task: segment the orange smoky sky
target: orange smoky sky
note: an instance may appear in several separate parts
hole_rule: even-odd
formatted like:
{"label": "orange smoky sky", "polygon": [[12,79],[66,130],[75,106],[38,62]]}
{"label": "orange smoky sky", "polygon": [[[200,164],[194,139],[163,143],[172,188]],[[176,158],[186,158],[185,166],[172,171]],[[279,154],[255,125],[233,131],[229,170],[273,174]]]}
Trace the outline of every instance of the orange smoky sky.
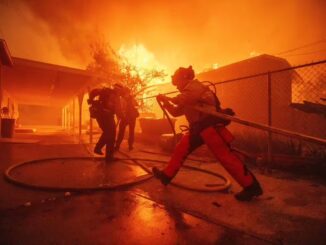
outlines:
{"label": "orange smoky sky", "polygon": [[[0,0],[0,36],[6,40],[13,55],[47,62],[80,67],[85,67],[90,61],[90,44],[97,40],[106,40],[116,51],[122,46],[141,44],[154,54],[156,59],[171,71],[180,66],[187,66],[191,64],[199,71],[217,64],[221,66],[248,58],[252,55],[265,53],[284,57],[293,63],[301,63],[326,58],[326,1],[322,0],[181,0],[123,0],[119,1],[83,0]],[[291,49],[295,51],[285,52]]]}

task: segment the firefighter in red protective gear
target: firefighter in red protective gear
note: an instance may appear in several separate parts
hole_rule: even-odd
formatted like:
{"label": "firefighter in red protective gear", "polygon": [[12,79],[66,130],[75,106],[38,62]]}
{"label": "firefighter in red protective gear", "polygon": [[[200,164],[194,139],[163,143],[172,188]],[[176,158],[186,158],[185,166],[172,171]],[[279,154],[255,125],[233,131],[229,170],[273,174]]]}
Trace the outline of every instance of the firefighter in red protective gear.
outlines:
{"label": "firefighter in red protective gear", "polygon": [[230,144],[233,139],[232,135],[225,126],[230,122],[210,115],[200,112],[192,108],[193,105],[206,104],[211,106],[215,106],[218,111],[235,115],[231,109],[222,110],[218,99],[214,93],[206,86],[194,79],[195,75],[191,66],[187,68],[180,67],[172,77],[172,83],[177,87],[180,92],[178,96],[171,98],[162,95],[158,95],[158,100],[162,102],[165,109],[173,116],[178,116],[185,115],[189,123],[189,133],[183,136],[177,145],[171,158],[167,166],[162,171],[155,167],[152,170],[155,177],[161,180],[164,185],[168,185],[181,167],[187,156],[194,150],[203,144],[207,145],[217,159],[229,173],[244,189],[240,192],[235,194],[235,198],[240,201],[250,201],[253,197],[260,196],[263,192],[260,185],[252,172],[248,170],[242,161],[230,148]]}

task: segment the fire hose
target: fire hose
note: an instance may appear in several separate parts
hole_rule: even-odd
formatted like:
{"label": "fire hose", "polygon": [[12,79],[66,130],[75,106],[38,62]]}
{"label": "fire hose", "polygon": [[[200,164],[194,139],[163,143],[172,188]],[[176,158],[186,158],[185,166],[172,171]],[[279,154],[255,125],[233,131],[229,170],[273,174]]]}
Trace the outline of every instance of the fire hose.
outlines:
{"label": "fire hose", "polygon": [[[66,161],[73,160],[94,160],[94,157],[68,157],[52,158],[40,159],[29,161],[24,162],[16,164],[10,167],[5,171],[4,175],[7,181],[14,184],[21,186],[39,190],[54,191],[89,191],[108,190],[112,190],[119,189],[141,183],[153,177],[151,170],[141,161],[147,162],[166,163],[165,161],[153,159],[139,158],[131,158],[126,153],[119,152],[127,158],[122,158],[116,159],[123,162],[131,161],[135,164],[142,168],[146,173],[146,174],[132,178],[127,180],[122,183],[112,183],[95,186],[85,187],[63,186],[42,185],[38,184],[29,183],[12,176],[12,172],[23,166],[29,165],[56,160],[62,160]],[[230,181],[222,175],[203,169],[191,166],[182,166],[186,169],[201,172],[205,174],[211,175],[218,178],[223,180],[225,182],[222,184],[207,184],[204,188],[188,186],[183,184],[172,182],[171,185],[192,191],[211,192],[221,191],[227,189],[230,185]]]}
{"label": "fire hose", "polygon": [[[30,183],[24,181],[11,175],[16,170],[21,167],[38,163],[56,160],[62,160],[66,161],[73,160],[94,160],[94,157],[68,157],[54,158],[38,159],[30,161],[22,162],[14,165],[8,168],[4,173],[5,179],[11,183],[21,186],[39,190],[54,191],[88,191],[109,190],[113,190],[141,183],[152,178],[153,176],[151,170],[147,165],[141,162],[166,163],[166,161],[158,160],[154,159],[140,158],[132,158],[127,154],[120,151],[120,152],[125,158],[116,159],[124,163],[131,161],[138,166],[144,170],[146,174],[132,178],[127,180],[122,183],[114,184],[112,183],[108,184],[104,184],[100,186],[79,187],[69,186],[62,186],[42,185]],[[202,173],[210,175],[222,180],[223,180],[224,184],[206,184],[205,187],[191,186],[173,181],[169,184],[177,187],[192,191],[207,192],[214,192],[221,191],[225,190],[229,188],[231,184],[230,180],[222,175],[211,171],[196,167],[187,165],[184,165],[183,168],[194,171],[198,171]],[[167,118],[170,124],[174,134],[174,141],[176,141],[176,133],[174,128],[170,117],[159,101],[158,102]]]}

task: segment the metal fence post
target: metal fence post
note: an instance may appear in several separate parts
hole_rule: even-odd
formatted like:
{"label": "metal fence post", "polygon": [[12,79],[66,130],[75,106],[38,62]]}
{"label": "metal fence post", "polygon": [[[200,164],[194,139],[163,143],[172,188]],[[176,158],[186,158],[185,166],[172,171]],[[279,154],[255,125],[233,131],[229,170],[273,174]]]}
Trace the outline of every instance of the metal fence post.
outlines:
{"label": "metal fence post", "polygon": [[[271,74],[269,71],[267,75],[268,77],[268,126],[272,126],[272,93]],[[272,163],[272,132],[268,131],[268,142],[267,157],[267,161],[270,166]]]}

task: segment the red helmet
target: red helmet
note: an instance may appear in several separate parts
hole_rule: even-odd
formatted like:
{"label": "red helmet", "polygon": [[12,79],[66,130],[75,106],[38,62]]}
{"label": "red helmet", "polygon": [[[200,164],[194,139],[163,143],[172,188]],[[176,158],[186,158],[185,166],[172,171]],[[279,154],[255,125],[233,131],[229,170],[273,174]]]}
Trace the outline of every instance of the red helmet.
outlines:
{"label": "red helmet", "polygon": [[189,81],[194,79],[195,75],[194,71],[192,68],[192,66],[190,66],[187,68],[181,67],[177,69],[172,77],[172,84],[178,87],[179,88],[183,88],[188,82]]}

